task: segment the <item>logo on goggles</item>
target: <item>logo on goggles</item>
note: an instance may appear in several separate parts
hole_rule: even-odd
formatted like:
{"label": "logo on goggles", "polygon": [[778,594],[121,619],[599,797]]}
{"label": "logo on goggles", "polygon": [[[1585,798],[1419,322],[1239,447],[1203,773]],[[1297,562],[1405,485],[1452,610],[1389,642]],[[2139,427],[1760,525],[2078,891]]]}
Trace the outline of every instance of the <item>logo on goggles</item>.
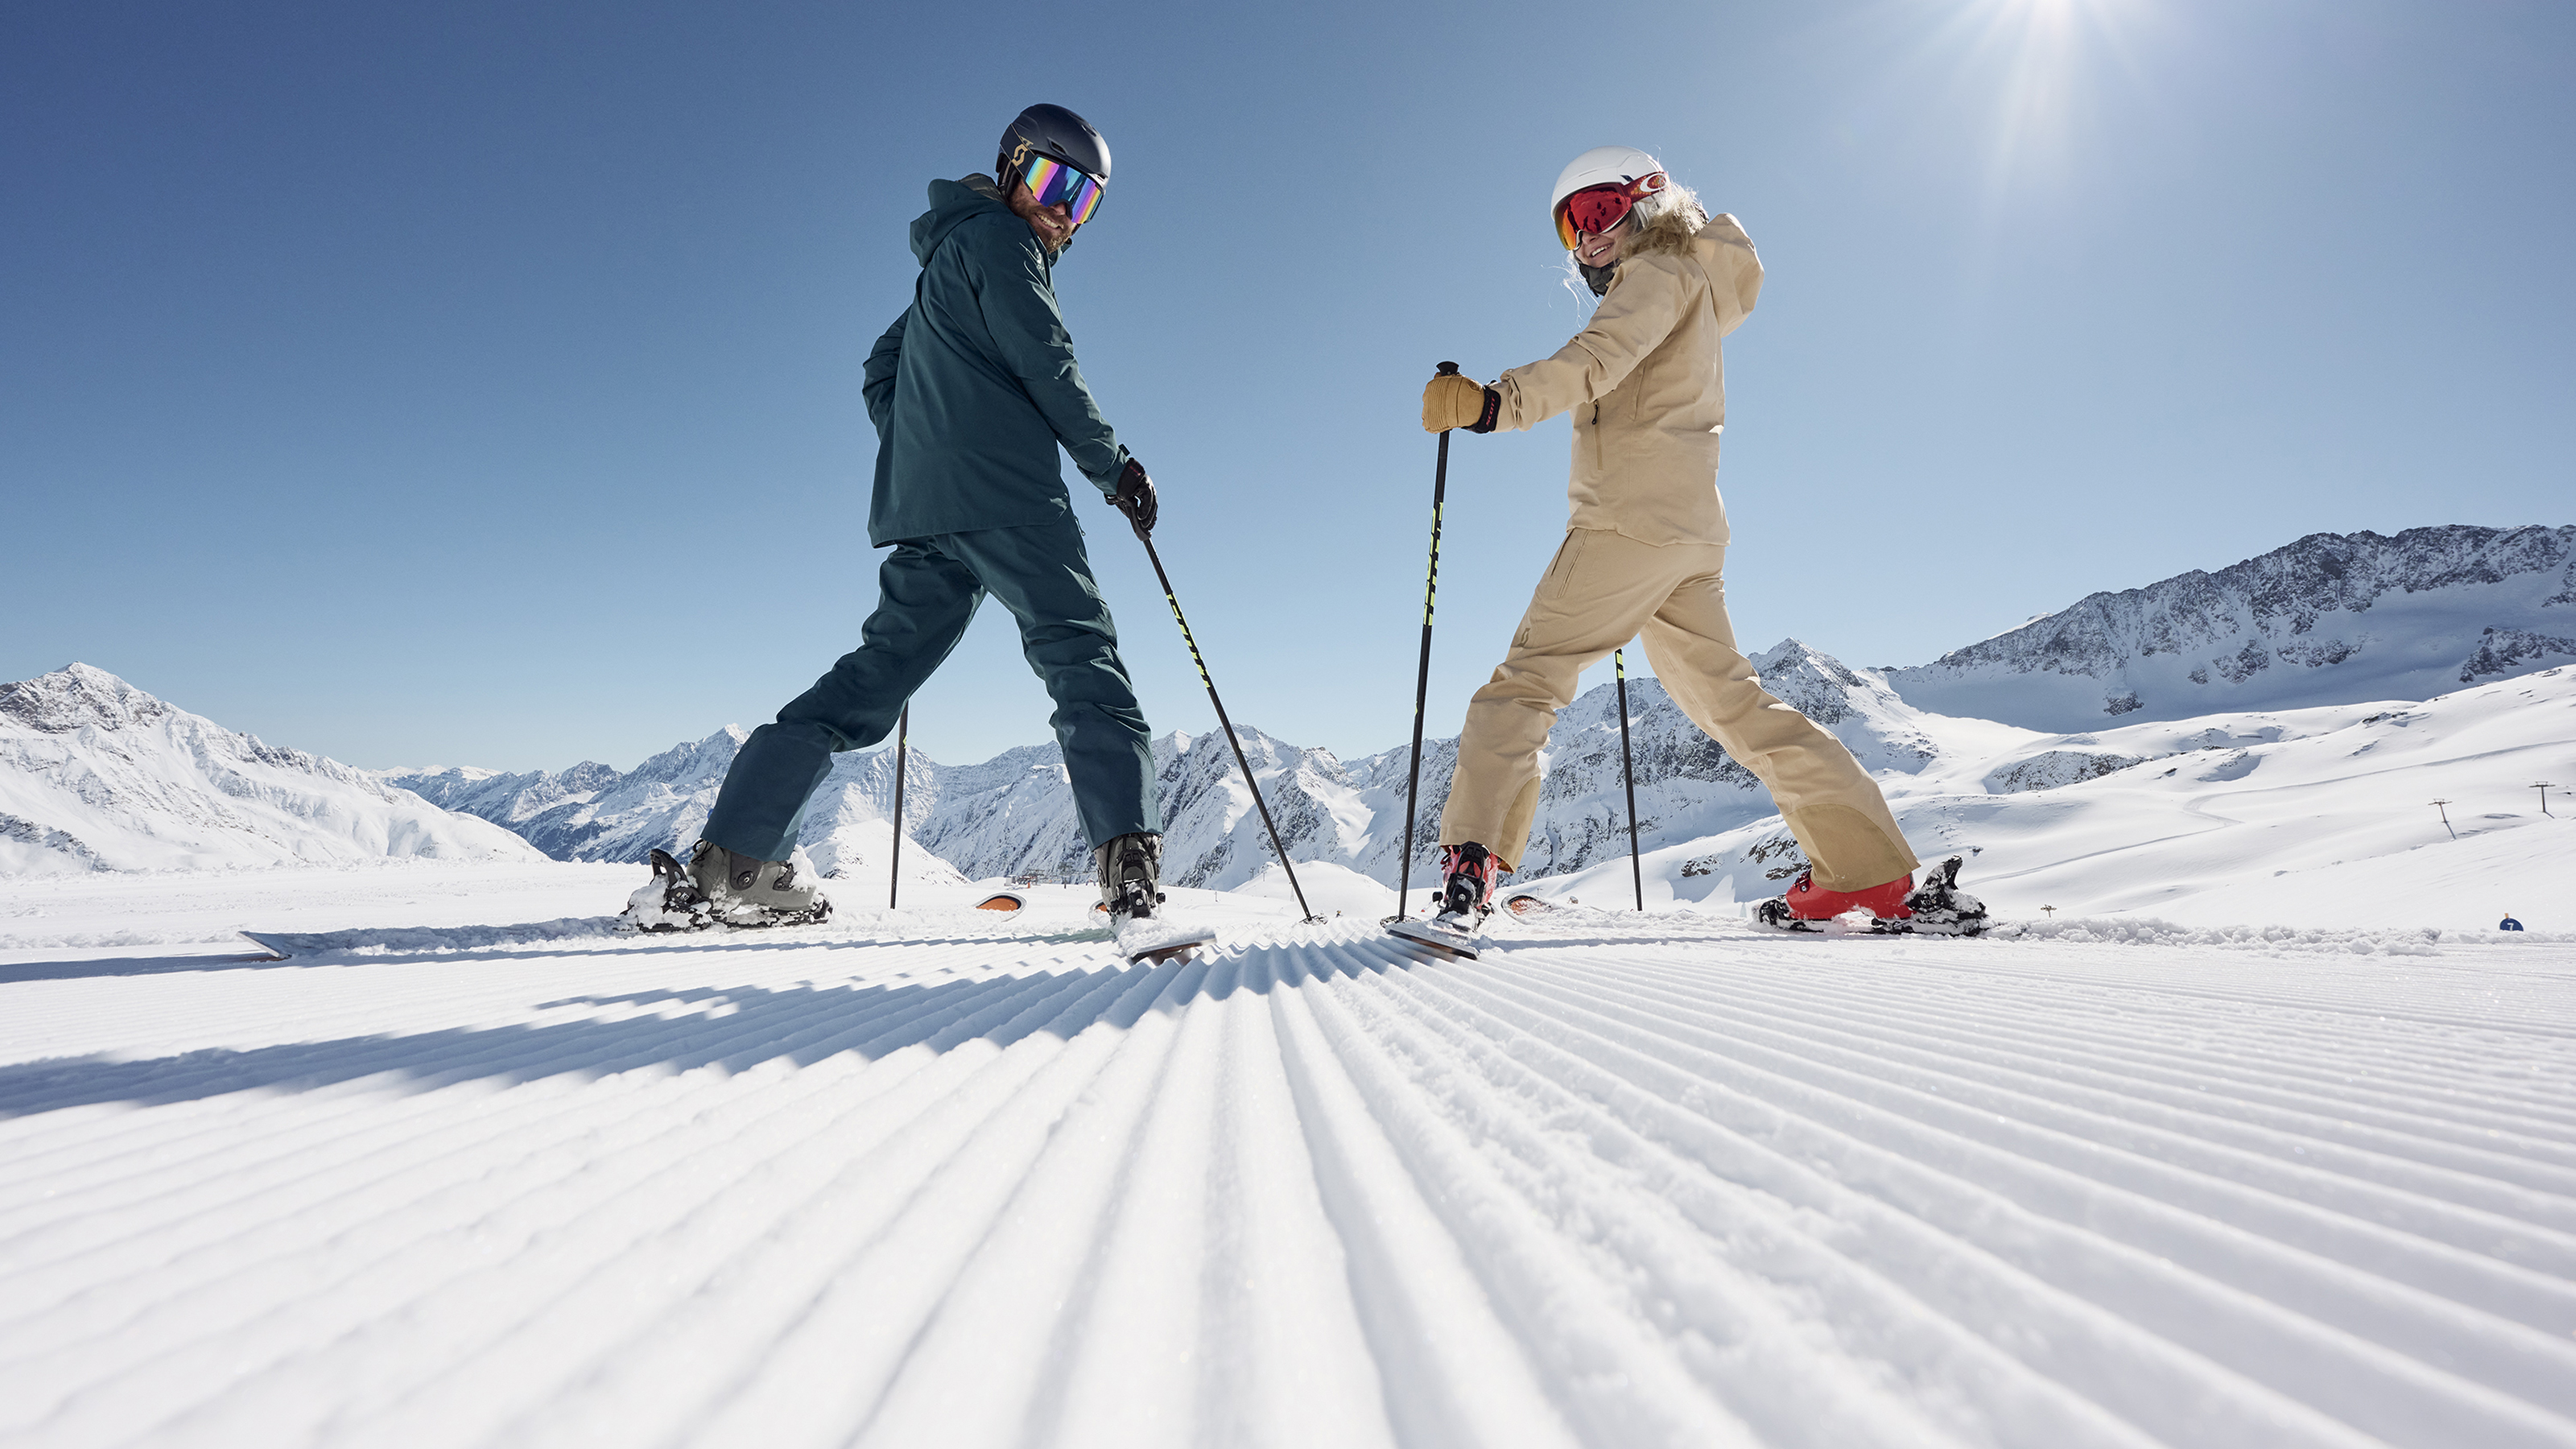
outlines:
{"label": "logo on goggles", "polygon": [[1097,207],[1104,190],[1100,183],[1080,170],[1041,154],[1028,155],[1021,171],[1021,178],[1041,208],[1067,203],[1071,224],[1078,226],[1085,222]]}
{"label": "logo on goggles", "polygon": [[1571,251],[1578,245],[1578,233],[1599,236],[1616,227],[1628,214],[1638,200],[1661,191],[1668,184],[1666,174],[1658,170],[1634,181],[1605,183],[1571,193],[1559,204],[1556,215],[1557,230],[1562,245]]}

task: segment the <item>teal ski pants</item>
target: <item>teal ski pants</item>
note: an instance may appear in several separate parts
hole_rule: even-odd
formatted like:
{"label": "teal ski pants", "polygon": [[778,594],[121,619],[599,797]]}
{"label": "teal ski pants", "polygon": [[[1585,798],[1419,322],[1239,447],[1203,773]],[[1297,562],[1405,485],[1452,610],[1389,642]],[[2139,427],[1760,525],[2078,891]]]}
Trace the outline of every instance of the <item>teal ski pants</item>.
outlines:
{"label": "teal ski pants", "polygon": [[1122,834],[1161,830],[1148,728],[1117,650],[1114,622],[1090,569],[1080,528],[1069,513],[1051,523],[949,534],[896,543],[880,569],[881,600],[862,628],[862,643],[746,741],[733,762],[703,832],[706,839],[746,856],[783,861],[797,843],[808,800],[830,770],[833,753],[872,746],[891,734],[903,705],[950,654],[988,592],[1018,621],[1025,657],[1056,703],[1051,719],[1085,831],[1095,848]]}

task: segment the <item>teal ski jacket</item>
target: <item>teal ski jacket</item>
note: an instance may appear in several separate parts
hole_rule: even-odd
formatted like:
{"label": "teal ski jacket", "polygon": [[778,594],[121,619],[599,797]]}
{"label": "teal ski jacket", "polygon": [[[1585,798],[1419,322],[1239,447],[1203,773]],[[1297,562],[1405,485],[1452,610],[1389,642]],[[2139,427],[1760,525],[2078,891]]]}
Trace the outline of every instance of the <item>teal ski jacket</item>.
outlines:
{"label": "teal ski jacket", "polygon": [[1130,456],[1103,418],[1078,367],[1052,288],[1052,258],[985,175],[929,183],[930,208],[910,225],[911,247],[921,264],[914,302],[877,341],[864,366],[863,397],[880,439],[869,520],[871,542],[878,547],[934,535],[1050,522],[1071,511],[1057,456],[1058,444],[1106,498]]}

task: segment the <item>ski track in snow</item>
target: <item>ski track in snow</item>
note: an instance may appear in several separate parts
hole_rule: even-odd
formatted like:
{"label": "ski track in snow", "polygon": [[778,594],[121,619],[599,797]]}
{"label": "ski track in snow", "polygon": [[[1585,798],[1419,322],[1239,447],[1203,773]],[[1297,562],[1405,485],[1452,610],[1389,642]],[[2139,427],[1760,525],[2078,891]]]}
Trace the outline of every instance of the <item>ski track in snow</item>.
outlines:
{"label": "ski track in snow", "polygon": [[12,1444],[1509,1445],[2576,1445],[2576,943],[2450,943],[2395,957],[2148,942],[1769,936],[1721,919],[1576,910],[1499,926],[1479,962],[1428,961],[1359,920],[1300,928],[1243,917],[1196,959],[1129,968],[1069,909],[991,932],[962,911],[691,940],[585,935],[582,921],[322,935],[309,958],[0,971],[0,1232],[0,1438]]}

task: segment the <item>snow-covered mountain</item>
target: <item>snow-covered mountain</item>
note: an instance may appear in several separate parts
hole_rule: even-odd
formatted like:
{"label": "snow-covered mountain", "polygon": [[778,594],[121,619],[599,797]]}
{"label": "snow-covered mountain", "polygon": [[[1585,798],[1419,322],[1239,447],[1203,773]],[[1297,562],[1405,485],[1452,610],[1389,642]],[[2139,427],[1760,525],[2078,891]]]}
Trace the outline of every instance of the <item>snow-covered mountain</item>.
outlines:
{"label": "snow-covered mountain", "polygon": [[[1972,888],[2000,913],[2026,919],[2050,906],[2092,914],[2126,911],[2199,923],[2413,919],[2452,923],[2553,906],[2546,919],[2564,919],[2576,873],[2576,824],[2565,788],[2549,803],[2534,781],[2576,782],[2576,667],[2559,667],[2418,702],[2389,701],[2212,715],[2066,735],[2016,731],[1987,752],[1948,755],[1910,776],[1882,775],[1891,806],[1920,856],[1966,855]],[[1684,900],[1720,907],[1777,894],[1805,863],[1776,813],[1697,840],[1649,846],[1642,865],[1648,906]],[[1617,859],[1553,881],[1519,882],[1545,896],[1626,901],[1631,888],[1627,862]]]}
{"label": "snow-covered mountain", "polygon": [[[1984,792],[2011,794],[2058,788],[2127,767],[2129,752],[2088,741],[2117,726],[2432,696],[2576,659],[2576,529],[2444,526],[2382,536],[2320,534],[2212,574],[2194,572],[2141,589],[2103,594],[1917,669],[1856,670],[1792,638],[1754,659],[1769,688],[1836,733],[1872,771],[1897,777],[1972,775]],[[561,773],[390,772],[388,781],[516,830],[557,858],[628,861],[693,839],[742,735],[731,728],[665,753],[626,775],[589,762]],[[960,767],[911,753],[904,824],[911,844],[971,877],[1081,878],[1090,865],[1057,748],[1044,743]],[[1390,885],[1399,878],[1407,752],[1401,747],[1348,761],[1244,727],[1240,736],[1293,861],[1329,861]],[[1729,832],[1773,813],[1755,778],[1691,725],[1653,679],[1630,686],[1640,839],[1651,849]],[[1614,689],[1601,685],[1564,711],[1548,743],[1541,802],[1522,879],[1580,872],[1628,848]],[[1236,888],[1256,876],[1273,853],[1222,735],[1169,734],[1153,745],[1166,818],[1166,878],[1180,885]],[[890,752],[842,758],[814,801],[802,842],[820,865],[843,876],[880,869],[894,784]],[[1426,740],[1412,877],[1430,879],[1456,742]]]}
{"label": "snow-covered mountain", "polygon": [[[652,847],[681,848],[695,838],[743,735],[730,728],[659,755],[628,775],[588,762],[565,771],[510,775],[471,770],[386,772],[387,782],[514,829],[558,859],[640,862]],[[906,861],[935,856],[970,879],[1030,875],[1062,881],[1088,877],[1091,860],[1058,749],[1053,743],[1018,748],[976,765],[946,765],[912,749],[905,782]],[[1409,751],[1400,747],[1348,762],[1238,725],[1240,739],[1293,862],[1330,861],[1391,885],[1397,882]],[[1791,639],[1754,659],[1770,687],[1834,731],[1873,770],[1915,771],[1936,760],[1994,752],[2029,733],[1980,721],[1944,719],[1909,706],[1880,680]],[[1652,678],[1629,685],[1641,836],[1649,846],[1709,835],[1769,814],[1773,806],[1755,778],[1691,724]],[[1252,880],[1274,855],[1223,734],[1172,733],[1153,742],[1165,821],[1166,879],[1176,885],[1230,889]],[[1543,758],[1544,784],[1524,876],[1571,872],[1628,850],[1614,685],[1588,691],[1560,717]],[[895,773],[891,750],[841,756],[811,804],[801,842],[821,870],[846,877],[881,871]],[[1455,753],[1454,738],[1425,743],[1412,879],[1429,882]]]}
{"label": "snow-covered mountain", "polygon": [[2142,588],[2102,593],[1919,667],[1887,670],[1887,680],[1905,700],[1924,709],[2058,731],[2234,711],[2295,708],[2378,700],[2422,700],[2461,687],[2576,660],[2576,527],[2502,529],[2454,525],[2404,530],[2396,535],[2320,533],[2213,573],[2193,571]]}
{"label": "snow-covered mountain", "polygon": [[[681,852],[697,839],[727,772],[747,733],[730,725],[698,741],[681,743],[626,773],[588,760],[561,772],[502,773],[470,768],[383,771],[378,778],[451,810],[472,814],[515,831],[548,855],[563,860],[642,863],[655,847]],[[801,840],[817,870],[827,876],[882,875],[891,846],[892,759],[889,753],[842,757],[809,808]],[[903,860],[907,882],[951,883],[961,879],[948,863],[908,835]],[[928,762],[915,751],[916,767]]]}
{"label": "snow-covered mountain", "polygon": [[356,769],[305,752],[274,747],[164,702],[99,669],[77,662],[60,671],[0,686],[0,875],[353,862],[386,856],[510,862],[543,858],[526,840],[471,815],[451,813]]}

